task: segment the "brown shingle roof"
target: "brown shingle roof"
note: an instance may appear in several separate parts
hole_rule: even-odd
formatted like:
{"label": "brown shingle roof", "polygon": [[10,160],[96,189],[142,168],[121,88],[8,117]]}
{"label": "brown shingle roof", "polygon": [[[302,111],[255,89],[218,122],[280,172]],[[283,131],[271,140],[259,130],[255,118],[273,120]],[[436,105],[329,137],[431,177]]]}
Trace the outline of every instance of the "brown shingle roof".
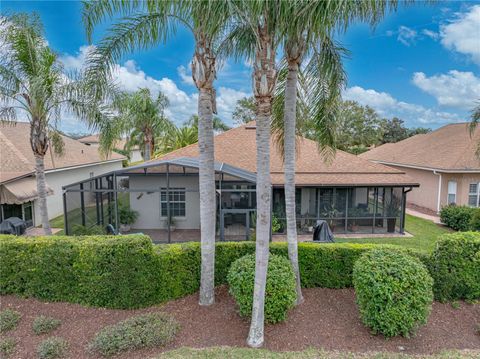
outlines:
{"label": "brown shingle roof", "polygon": [[[12,124],[0,124],[0,183],[31,174],[34,172],[35,164],[35,159],[30,144],[30,127],[29,123],[16,122]],[[76,166],[96,163],[105,161],[100,156],[97,148],[88,146],[78,141],[62,135],[64,143],[64,156],[59,156],[53,153],[53,162],[49,151],[45,157],[45,169],[49,170]],[[125,157],[115,153],[112,153],[108,160],[123,160]]]}
{"label": "brown shingle roof", "polygon": [[470,136],[467,123],[459,123],[447,125],[429,133],[417,135],[396,143],[386,144],[373,149],[360,155],[361,158],[387,163],[423,167],[441,170],[455,171],[456,170],[461,171],[480,170],[480,162],[475,153],[480,139],[480,128],[477,128],[474,134]]}
{"label": "brown shingle roof", "polygon": [[[327,165],[317,148],[317,144],[313,141],[299,137],[297,142],[296,183],[300,185],[381,185],[413,185],[417,183],[400,170],[367,161],[356,156],[342,151],[337,151],[335,158]],[[255,126],[253,122],[230,130],[215,136],[214,142],[215,148],[215,161],[224,162],[236,167],[256,173],[256,147]],[[271,139],[271,164],[272,184],[279,185],[284,183],[283,161],[280,152]],[[198,144],[193,144],[165,155],[157,159],[168,159],[184,157],[198,157]]]}

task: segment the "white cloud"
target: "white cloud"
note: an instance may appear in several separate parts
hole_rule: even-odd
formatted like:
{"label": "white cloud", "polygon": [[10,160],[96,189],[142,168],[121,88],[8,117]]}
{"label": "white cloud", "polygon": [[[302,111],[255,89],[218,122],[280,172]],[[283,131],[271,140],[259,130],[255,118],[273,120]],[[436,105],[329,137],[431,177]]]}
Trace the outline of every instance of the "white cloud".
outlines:
{"label": "white cloud", "polygon": [[183,83],[194,86],[194,82],[191,74],[191,70],[188,72],[190,72],[188,75],[187,70],[187,69],[185,66],[181,65],[182,66],[177,67],[177,71]]}
{"label": "white cloud", "polygon": [[398,30],[398,34],[397,39],[399,41],[406,46],[411,46],[409,45],[415,44],[417,33],[416,31],[408,27],[404,26],[400,26]]}
{"label": "white cloud", "polygon": [[416,72],[413,76],[412,80],[415,85],[425,92],[435,97],[439,105],[454,107],[470,110],[475,106],[475,102],[480,98],[480,77],[476,77],[472,72],[464,72],[453,70],[445,74],[436,75],[428,77],[422,72]]}
{"label": "white cloud", "polygon": [[438,40],[439,36],[440,35],[436,32],[428,29],[423,29],[422,32],[422,34],[434,40]]}
{"label": "white cloud", "polygon": [[363,105],[367,105],[375,109],[381,116],[388,117],[398,117],[406,121],[408,125],[415,126],[441,124],[453,122],[458,122],[463,121],[458,114],[430,109],[420,105],[399,101],[389,94],[385,92],[381,92],[371,89],[365,89],[359,86],[355,86],[346,89],[343,94],[343,97],[348,100],[353,100],[358,102]]}
{"label": "white cloud", "polygon": [[68,71],[80,70],[84,64],[87,56],[88,56],[89,52],[93,50],[94,46],[90,45],[90,46],[85,45],[80,47],[78,52],[74,55],[69,54],[65,54],[59,57],[59,59],[63,64],[65,69]]}
{"label": "white cloud", "polygon": [[448,23],[441,26],[440,31],[441,42],[446,48],[468,56],[474,62],[480,65],[480,5],[476,5],[471,7],[470,7],[468,12],[461,13],[457,13],[455,18]]}

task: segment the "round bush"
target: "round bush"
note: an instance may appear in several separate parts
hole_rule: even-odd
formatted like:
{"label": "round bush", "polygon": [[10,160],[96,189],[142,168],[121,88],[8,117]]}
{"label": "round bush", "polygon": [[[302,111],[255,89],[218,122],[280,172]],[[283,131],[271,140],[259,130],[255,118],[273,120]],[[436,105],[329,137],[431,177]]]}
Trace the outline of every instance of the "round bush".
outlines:
{"label": "round bush", "polygon": [[433,281],[424,265],[419,260],[399,251],[389,250],[372,250],[362,255],[356,262],[353,269],[353,281],[357,302],[362,320],[366,326],[370,327],[374,333],[381,333],[387,337],[399,335],[408,336],[421,325],[426,323],[430,311],[433,298],[432,286]]}
{"label": "round bush", "polygon": [[[267,276],[265,300],[265,321],[271,323],[276,323],[285,320],[288,310],[293,307],[296,299],[295,280],[295,276],[288,259],[277,255],[270,255]],[[250,316],[252,311],[254,285],[255,271],[255,254],[250,254],[237,259],[231,266],[227,276],[227,280],[230,287],[230,293],[235,299],[239,307],[241,316]]]}

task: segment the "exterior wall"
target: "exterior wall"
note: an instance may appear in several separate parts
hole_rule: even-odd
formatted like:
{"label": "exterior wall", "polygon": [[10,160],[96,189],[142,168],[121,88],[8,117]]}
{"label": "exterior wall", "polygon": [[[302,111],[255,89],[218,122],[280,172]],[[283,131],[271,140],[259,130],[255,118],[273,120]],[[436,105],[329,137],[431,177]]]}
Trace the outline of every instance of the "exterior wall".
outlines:
{"label": "exterior wall", "polygon": [[458,173],[454,174],[443,173],[442,176],[441,206],[447,205],[448,193],[448,181],[456,181],[457,185],[456,202],[457,205],[468,205],[469,185],[473,183],[480,183],[480,173],[474,174],[467,174],[469,173],[461,174]]}
{"label": "exterior wall", "polygon": [[[411,189],[413,190],[407,194],[408,202],[421,207],[427,208],[433,211],[437,211],[438,191],[439,176],[434,174],[432,171],[393,166],[389,166],[403,171],[421,185],[420,187]],[[445,186],[442,182],[442,188]]]}
{"label": "exterior wall", "polygon": [[[54,193],[47,197],[47,203],[49,219],[51,219],[63,214],[63,206],[62,187],[66,185],[87,179],[91,177],[91,173],[95,176],[123,168],[122,167],[122,161],[118,161],[112,162],[103,163],[77,168],[61,170],[53,172],[46,172],[46,181],[48,185],[52,189]],[[38,201],[34,200],[34,225],[36,226],[40,225],[40,215]]]}
{"label": "exterior wall", "polygon": [[[146,193],[148,192],[130,192],[130,204],[131,208],[139,213],[138,219],[131,227],[138,229],[167,229],[166,217],[161,217],[160,210],[160,193],[158,190],[166,187],[166,177],[163,175],[149,175],[147,176],[131,176],[129,182],[130,189],[154,189],[158,192]],[[200,228],[199,200],[199,189],[198,176],[170,176],[170,188],[184,188],[187,190],[185,198],[186,202],[185,217],[174,217],[176,229],[196,229]]]}

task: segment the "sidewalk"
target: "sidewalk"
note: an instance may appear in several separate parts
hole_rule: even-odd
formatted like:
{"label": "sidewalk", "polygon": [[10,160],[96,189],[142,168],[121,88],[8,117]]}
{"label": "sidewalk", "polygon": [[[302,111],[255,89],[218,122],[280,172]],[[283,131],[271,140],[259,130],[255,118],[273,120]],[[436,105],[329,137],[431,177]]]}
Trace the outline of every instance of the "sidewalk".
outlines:
{"label": "sidewalk", "polygon": [[410,208],[406,208],[406,213],[410,215],[428,220],[429,220],[437,224],[442,224],[440,220],[439,216],[426,214],[415,210]]}

